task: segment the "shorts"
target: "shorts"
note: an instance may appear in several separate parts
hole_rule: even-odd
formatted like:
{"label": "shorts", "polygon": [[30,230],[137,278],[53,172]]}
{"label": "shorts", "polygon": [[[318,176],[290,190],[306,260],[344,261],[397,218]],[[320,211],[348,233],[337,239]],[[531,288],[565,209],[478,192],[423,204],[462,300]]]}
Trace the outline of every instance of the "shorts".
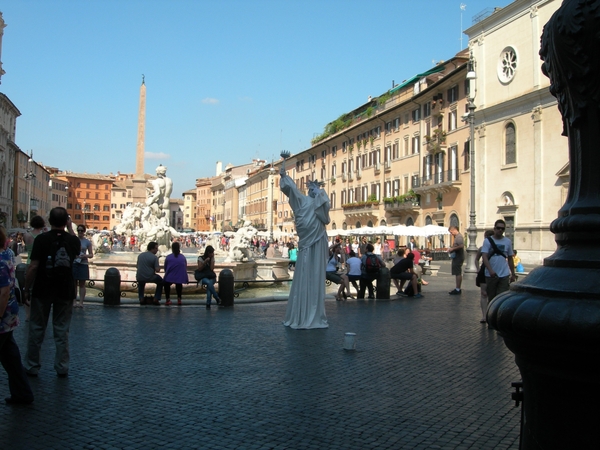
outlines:
{"label": "shorts", "polygon": [[464,260],[465,259],[458,259],[454,258],[453,260],[452,258],[451,274],[455,276],[459,276],[462,275],[462,267]]}
{"label": "shorts", "polygon": [[361,279],[361,275],[347,275],[349,281],[359,281]]}
{"label": "shorts", "polygon": [[341,284],[342,281],[341,276],[336,273],[336,272],[329,271],[327,272],[326,273],[326,279],[336,284]]}
{"label": "shorts", "polygon": [[89,280],[89,265],[85,264],[73,263],[73,274],[74,278],[76,281],[81,280]]}
{"label": "shorts", "polygon": [[391,273],[390,275],[392,279],[408,280],[412,280],[413,276],[413,274],[409,272],[394,272],[396,273]]}

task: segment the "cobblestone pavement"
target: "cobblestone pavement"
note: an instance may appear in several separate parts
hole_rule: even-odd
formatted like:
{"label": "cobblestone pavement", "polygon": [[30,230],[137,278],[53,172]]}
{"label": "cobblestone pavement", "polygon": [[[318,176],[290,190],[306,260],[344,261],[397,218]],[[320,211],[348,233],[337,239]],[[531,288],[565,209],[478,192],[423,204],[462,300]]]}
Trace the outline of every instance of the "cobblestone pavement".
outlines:
{"label": "cobblestone pavement", "polygon": [[[445,263],[438,277],[430,277],[422,299],[327,302],[328,330],[292,331],[281,324],[286,306],[284,302],[238,304],[232,309],[205,309],[199,305],[179,307],[104,307],[97,303],[75,310],[71,329],[71,365],[69,379],[58,379],[53,369],[54,345],[50,326],[42,351],[42,369],[38,378],[30,379],[36,398],[33,406],[3,406],[0,426],[2,441],[10,449],[446,449],[518,449],[519,411],[510,399],[510,383],[521,379],[512,356],[496,332],[479,323],[479,296],[472,278],[464,281],[462,296],[447,295],[454,282]],[[357,351],[343,351],[344,332],[357,333]],[[26,323],[14,334],[24,354]],[[5,375],[0,375],[5,396],[9,395]]]}

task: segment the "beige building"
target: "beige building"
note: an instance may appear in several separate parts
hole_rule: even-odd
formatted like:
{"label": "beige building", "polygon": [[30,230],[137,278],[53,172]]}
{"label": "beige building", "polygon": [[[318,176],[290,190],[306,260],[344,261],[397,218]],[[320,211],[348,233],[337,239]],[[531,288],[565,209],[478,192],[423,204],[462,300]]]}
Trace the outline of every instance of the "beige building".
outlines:
{"label": "beige building", "polygon": [[553,235],[549,230],[550,223],[557,217],[557,212],[564,202],[567,190],[569,173],[567,139],[561,135],[562,121],[555,98],[549,93],[549,80],[541,73],[540,38],[544,25],[561,4],[558,0],[517,0],[466,30],[476,64],[477,87],[475,119],[476,127],[476,173],[477,181],[476,206],[479,241],[483,230],[492,227],[495,220],[501,218],[507,222],[507,232],[523,261],[538,264],[556,249]]}
{"label": "beige building", "polygon": [[[468,149],[469,129],[461,119],[466,111],[466,92],[467,52],[463,51],[448,61],[441,62],[426,72],[417,75],[377,98],[372,98],[365,104],[328,125],[323,134],[315,139],[311,148],[291,157],[286,163],[286,168],[300,189],[305,189],[308,179],[324,180],[331,204],[329,228],[347,230],[368,226],[391,225],[423,225],[431,223],[446,226],[454,224],[466,229],[469,170]],[[281,231],[293,231],[293,219],[286,197],[278,193],[277,224]]]}
{"label": "beige building", "polygon": [[13,226],[24,226],[28,224],[31,217],[35,215],[39,215],[47,219],[49,213],[51,208],[50,191],[50,173],[45,167],[34,160],[32,153],[28,155],[20,150],[15,153],[15,172],[13,192]]}
{"label": "beige building", "polygon": [[50,183],[51,209],[55,207],[60,207],[67,208],[68,191],[68,187],[69,183],[67,178],[59,175],[59,168],[50,167],[46,166],[46,170],[50,173]]}
{"label": "beige building", "polygon": [[197,210],[196,209],[196,189],[191,189],[183,192],[183,212],[182,217],[183,229],[192,229],[197,230],[196,225]]}
{"label": "beige building", "polygon": [[4,28],[6,27],[2,14],[2,12],[0,12],[0,85],[1,83],[1,79],[5,72],[2,67],[2,61],[1,57],[2,53],[2,40],[4,32]]}
{"label": "beige building", "polygon": [[[13,214],[14,181],[15,177],[15,160],[16,153],[20,151],[15,142],[16,136],[16,120],[22,114],[6,95],[0,93],[0,223],[10,227],[16,225]],[[2,19],[0,14],[0,46],[1,44],[1,36],[3,25]],[[2,72],[0,64],[0,77]],[[16,175],[19,176],[19,171]]]}

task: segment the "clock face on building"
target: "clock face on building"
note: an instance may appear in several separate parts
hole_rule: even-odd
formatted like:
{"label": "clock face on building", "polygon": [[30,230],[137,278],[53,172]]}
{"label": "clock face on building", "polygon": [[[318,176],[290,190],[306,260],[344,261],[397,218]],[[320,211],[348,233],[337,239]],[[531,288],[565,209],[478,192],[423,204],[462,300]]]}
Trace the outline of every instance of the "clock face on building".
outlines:
{"label": "clock face on building", "polygon": [[515,75],[517,68],[518,59],[516,50],[512,47],[508,47],[504,48],[500,54],[498,62],[497,71],[498,77],[501,83],[506,84],[512,81]]}

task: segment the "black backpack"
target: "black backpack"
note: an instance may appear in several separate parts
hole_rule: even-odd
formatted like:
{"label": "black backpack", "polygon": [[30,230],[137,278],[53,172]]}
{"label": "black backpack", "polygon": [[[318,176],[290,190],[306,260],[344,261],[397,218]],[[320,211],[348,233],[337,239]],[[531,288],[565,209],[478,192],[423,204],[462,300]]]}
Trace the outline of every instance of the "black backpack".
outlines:
{"label": "black backpack", "polygon": [[58,234],[55,241],[54,241],[50,255],[48,255],[45,268],[47,277],[60,280],[66,280],[72,277],[72,262],[66,247],[67,246],[67,242],[63,234]]}
{"label": "black backpack", "polygon": [[368,255],[366,255],[365,268],[365,272],[368,274],[378,274],[380,269],[380,264],[378,259],[376,255],[372,254]]}

